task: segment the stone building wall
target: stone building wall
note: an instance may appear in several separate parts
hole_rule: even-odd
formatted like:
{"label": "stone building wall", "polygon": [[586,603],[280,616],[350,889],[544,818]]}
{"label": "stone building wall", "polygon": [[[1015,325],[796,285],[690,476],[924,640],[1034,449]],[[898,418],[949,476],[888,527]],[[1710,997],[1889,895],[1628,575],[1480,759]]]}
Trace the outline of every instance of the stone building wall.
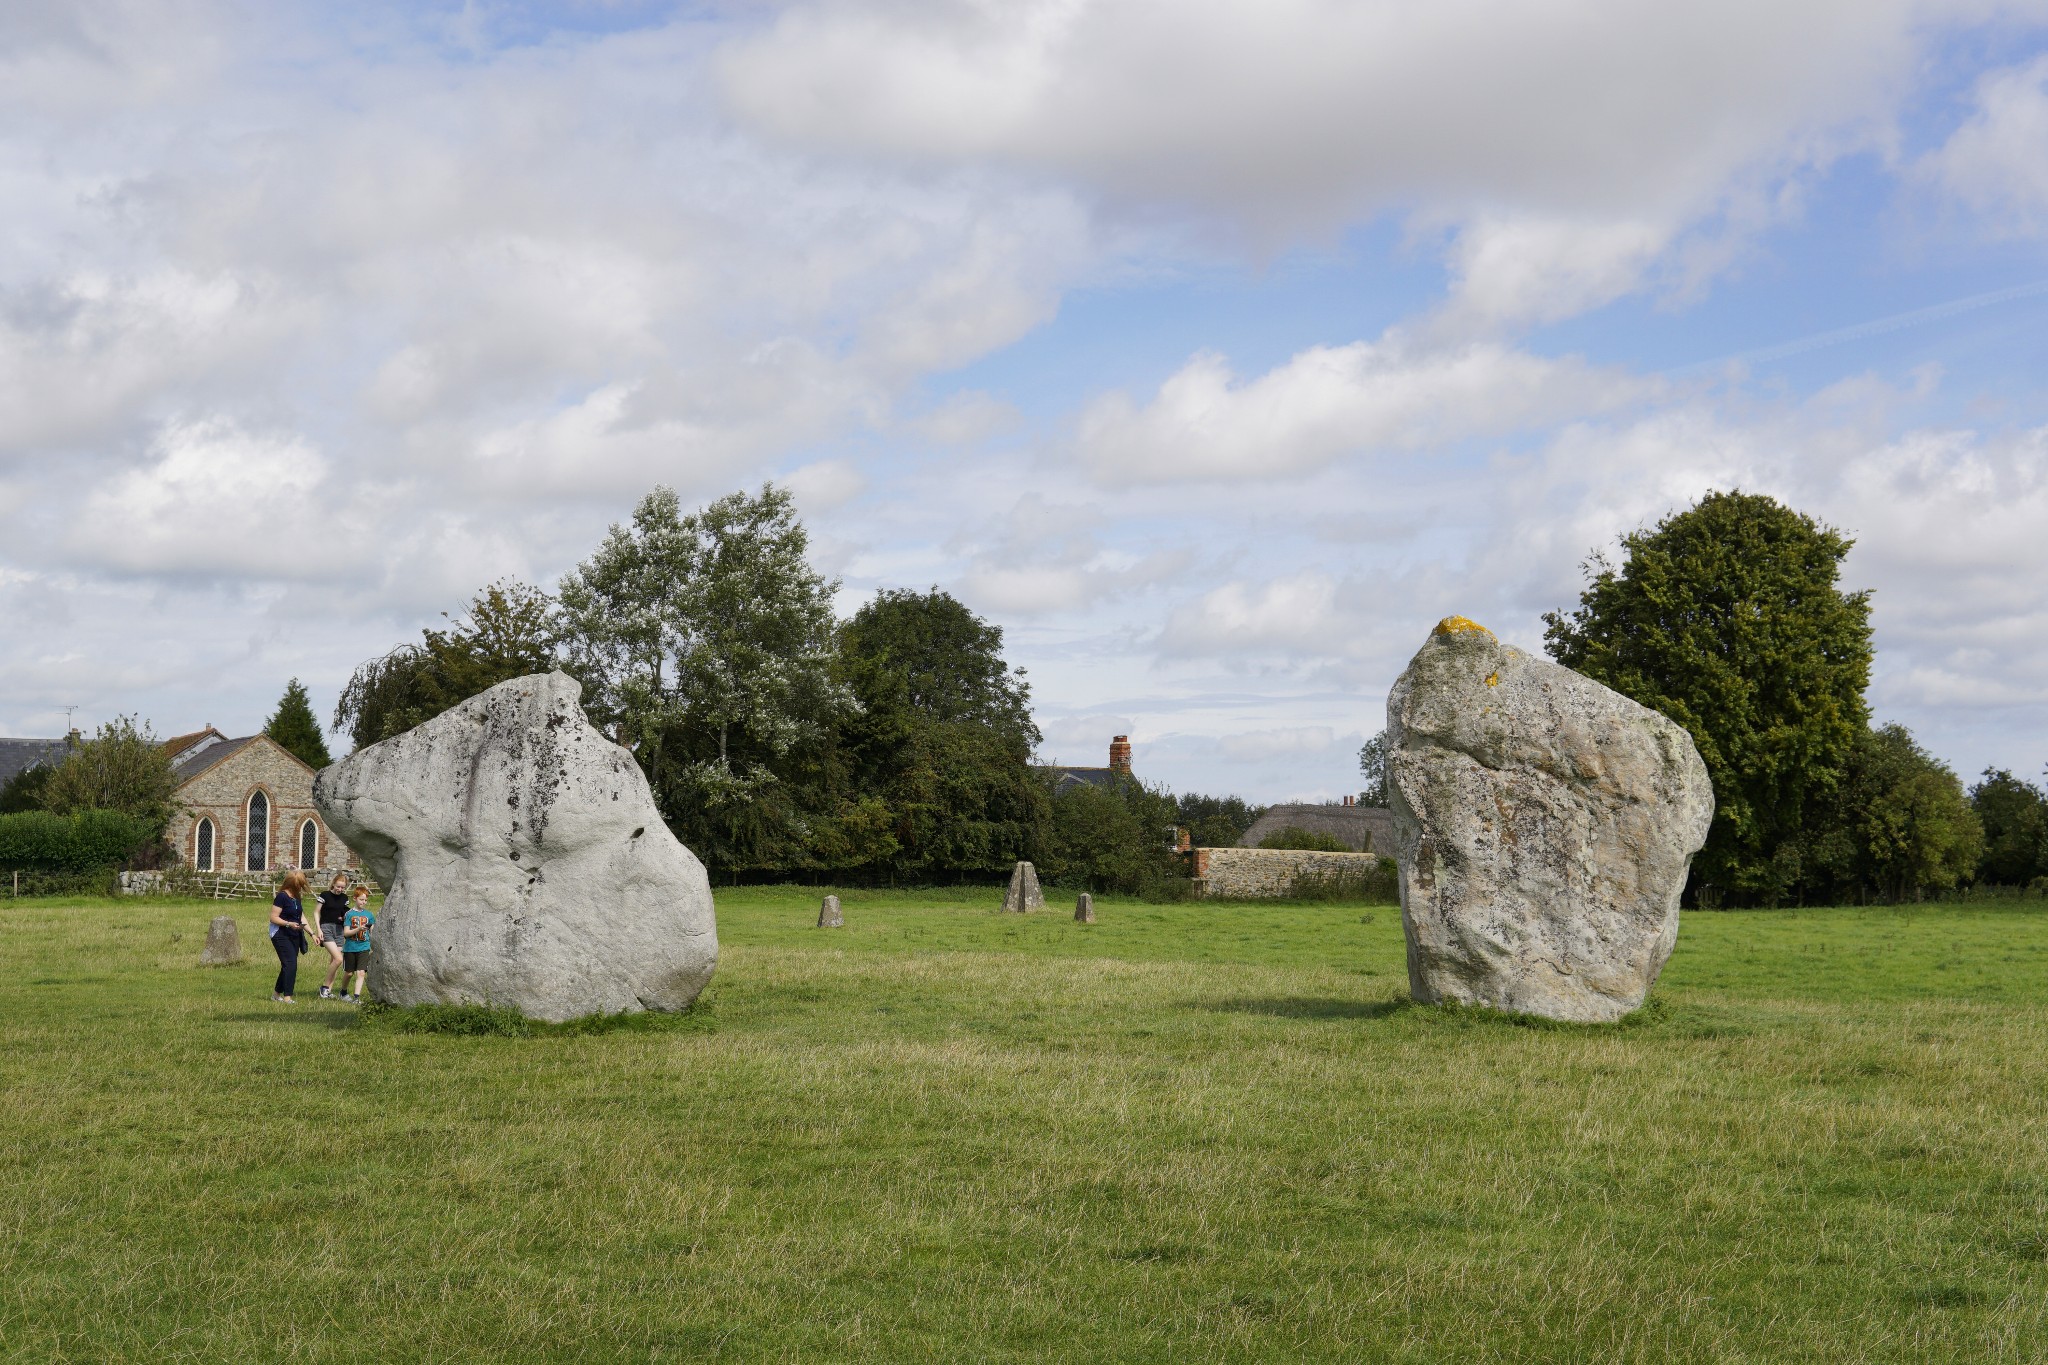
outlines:
{"label": "stone building wall", "polygon": [[1194,875],[1199,894],[1206,898],[1251,899],[1282,898],[1290,894],[1295,878],[1305,872],[1325,875],[1371,871],[1381,860],[1374,854],[1226,847],[1195,849]]}
{"label": "stone building wall", "polygon": [[329,831],[312,805],[313,770],[267,737],[259,737],[189,779],[175,794],[181,807],[166,831],[183,864],[196,867],[197,831],[202,817],[214,822],[214,871],[239,873],[248,869],[245,840],[247,804],[253,792],[263,790],[270,806],[265,868],[271,872],[299,866],[301,829],[309,818],[316,825],[316,868],[338,869],[361,867],[357,855]]}

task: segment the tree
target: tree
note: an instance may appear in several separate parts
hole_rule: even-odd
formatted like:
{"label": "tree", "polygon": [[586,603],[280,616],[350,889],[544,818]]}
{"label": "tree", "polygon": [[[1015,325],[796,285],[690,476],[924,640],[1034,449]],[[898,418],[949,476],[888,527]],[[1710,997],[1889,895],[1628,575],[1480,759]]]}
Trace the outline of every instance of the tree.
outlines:
{"label": "tree", "polygon": [[1863,732],[1810,850],[1807,886],[1829,900],[1900,902],[1952,887],[1975,872],[1984,847],[1983,827],[1955,774],[1920,747],[1903,725],[1890,724]]}
{"label": "tree", "polygon": [[93,810],[113,811],[145,821],[160,835],[174,813],[177,782],[169,757],[146,721],[138,725],[134,716],[123,716],[105,724],[52,772],[43,793],[44,809],[62,816]]}
{"label": "tree", "polygon": [[1043,861],[1048,880],[1063,886],[1084,887],[1092,891],[1156,892],[1180,878],[1182,871],[1171,842],[1178,811],[1172,797],[1129,776],[1118,776],[1106,786],[1078,782],[1053,799],[1049,846]]}
{"label": "tree", "polygon": [[450,618],[447,630],[423,630],[421,644],[404,644],[358,667],[344,688],[334,716],[335,728],[349,732],[357,749],[400,734],[499,683],[560,667],[561,627],[554,600],[538,588],[507,577],[487,585],[472,600],[464,617]]}
{"label": "tree", "polygon": [[1867,730],[1866,688],[1871,658],[1868,593],[1840,591],[1836,578],[1852,540],[1768,497],[1737,492],[1711,493],[1692,508],[1623,538],[1624,559],[1618,570],[1597,555],[1588,565],[1589,581],[1576,612],[1547,614],[1546,645],[1556,660],[1674,719],[1691,733],[1713,781],[1717,810],[1705,847],[1694,861],[1693,882],[1698,899],[1779,902],[1802,882],[1809,831],[1817,829]]}
{"label": "tree", "polygon": [[1976,874],[1982,881],[2002,885],[2027,885],[2037,876],[2048,875],[2048,794],[2005,770],[1986,768],[1980,782],[1969,790],[1970,801],[1984,829],[1984,851]]}
{"label": "tree", "polygon": [[1191,843],[1197,847],[1234,847],[1264,812],[1264,807],[1252,805],[1235,796],[1217,797],[1187,792],[1176,797],[1178,824],[1188,829]]}
{"label": "tree", "polygon": [[853,705],[850,692],[834,673],[832,596],[838,587],[810,568],[807,539],[787,490],[766,483],[756,496],[737,492],[685,516],[674,491],[658,487],[636,507],[631,528],[614,525],[594,555],[562,580],[560,599],[573,659],[592,691],[585,706],[633,747],[672,827],[710,862],[733,869],[782,866],[808,843],[814,811],[786,777],[831,740],[834,724]]}
{"label": "tree", "polygon": [[1366,784],[1358,797],[1360,804],[1370,807],[1386,807],[1389,803],[1387,768],[1388,740],[1384,729],[1364,744],[1359,752],[1359,767]]}
{"label": "tree", "polygon": [[0,787],[0,814],[19,813],[44,809],[44,794],[55,765],[39,762],[21,770]]}
{"label": "tree", "polygon": [[879,796],[887,812],[893,849],[883,860],[893,875],[924,881],[997,872],[1043,848],[1050,811],[1047,794],[1029,762],[1040,733],[1030,716],[1028,684],[1002,658],[1002,629],[984,622],[954,598],[934,588],[930,592],[884,591],[861,608],[839,631],[839,675],[858,704],[838,729],[851,789]]}
{"label": "tree", "polygon": [[266,722],[263,733],[314,769],[324,768],[333,762],[319,724],[312,710],[307,690],[297,678],[291,678],[276,710]]}

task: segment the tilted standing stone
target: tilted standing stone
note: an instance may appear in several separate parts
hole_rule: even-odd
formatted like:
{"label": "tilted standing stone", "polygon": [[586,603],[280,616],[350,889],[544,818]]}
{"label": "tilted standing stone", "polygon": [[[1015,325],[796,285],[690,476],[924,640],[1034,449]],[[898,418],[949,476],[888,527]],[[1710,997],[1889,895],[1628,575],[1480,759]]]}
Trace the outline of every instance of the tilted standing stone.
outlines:
{"label": "tilted standing stone", "polygon": [[487,1004],[511,1007],[532,1018],[556,1022],[589,1014],[687,1008],[710,979],[718,957],[713,902],[704,867],[667,829],[635,758],[589,725],[580,706],[581,685],[560,671],[501,683],[406,733],[364,749],[316,775],[313,801],[332,831],[359,852],[387,893],[375,931],[370,988],[377,1000],[393,1004]]}
{"label": "tilted standing stone", "polygon": [[228,915],[221,915],[213,918],[210,923],[205,944],[200,955],[200,966],[226,966],[240,964],[243,960],[236,919]]}
{"label": "tilted standing stone", "polygon": [[1092,924],[1096,921],[1091,893],[1081,893],[1077,899],[1074,916],[1075,922]]}
{"label": "tilted standing stone", "polygon": [[1045,908],[1045,903],[1033,865],[1030,861],[1019,861],[1015,865],[1002,907],[1003,913],[1027,913]]}
{"label": "tilted standing stone", "polygon": [[1688,733],[1676,723],[1567,668],[1508,647],[1475,623],[1453,616],[1439,624],[1395,685],[1388,700],[1390,800],[1401,872],[1401,898],[1411,991],[1420,1002],[1454,1001],[1581,1022],[1613,1021],[1640,1006],[1677,940],[1680,899],[1692,855],[1704,844],[1715,806],[1709,776]]}
{"label": "tilted standing stone", "polygon": [[840,898],[834,894],[823,897],[816,927],[843,927],[844,922]]}

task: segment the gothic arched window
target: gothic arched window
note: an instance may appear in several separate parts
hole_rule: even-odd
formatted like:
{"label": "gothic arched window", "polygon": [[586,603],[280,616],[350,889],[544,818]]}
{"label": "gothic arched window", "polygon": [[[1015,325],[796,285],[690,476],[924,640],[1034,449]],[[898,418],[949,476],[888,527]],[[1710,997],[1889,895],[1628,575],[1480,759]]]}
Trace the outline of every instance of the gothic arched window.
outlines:
{"label": "gothic arched window", "polygon": [[249,871],[266,871],[268,866],[267,853],[268,847],[269,805],[267,797],[260,789],[250,796],[247,808],[246,866]]}
{"label": "gothic arched window", "polygon": [[299,869],[310,871],[318,867],[318,835],[316,823],[311,819],[307,819],[302,825],[299,838]]}
{"label": "gothic arched window", "polygon": [[215,828],[211,818],[202,818],[196,827],[194,846],[194,865],[197,871],[209,872],[214,870],[215,847]]}

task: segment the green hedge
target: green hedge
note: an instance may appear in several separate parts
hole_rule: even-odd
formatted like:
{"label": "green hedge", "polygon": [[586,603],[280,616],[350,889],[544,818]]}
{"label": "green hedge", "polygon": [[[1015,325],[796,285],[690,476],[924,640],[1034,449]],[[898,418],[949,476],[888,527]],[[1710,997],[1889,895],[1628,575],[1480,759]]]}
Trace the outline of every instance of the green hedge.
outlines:
{"label": "green hedge", "polygon": [[160,833],[152,821],[109,811],[87,811],[64,817],[41,810],[0,815],[0,869],[84,873],[120,865],[157,840]]}

